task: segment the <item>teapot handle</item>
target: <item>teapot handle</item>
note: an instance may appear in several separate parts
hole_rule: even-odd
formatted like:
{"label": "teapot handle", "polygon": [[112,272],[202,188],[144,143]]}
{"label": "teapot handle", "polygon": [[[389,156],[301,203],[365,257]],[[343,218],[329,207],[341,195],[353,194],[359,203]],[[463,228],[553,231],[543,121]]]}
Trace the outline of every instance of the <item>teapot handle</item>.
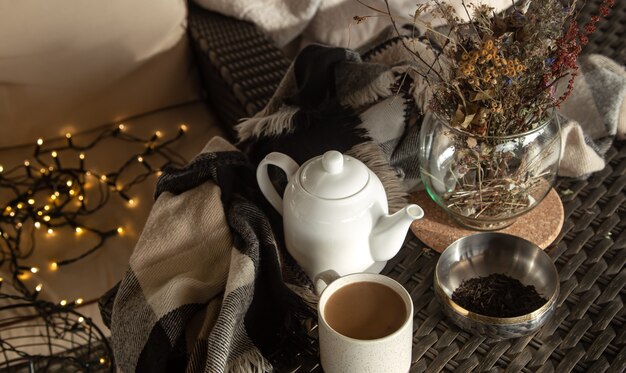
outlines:
{"label": "teapot handle", "polygon": [[284,154],[276,152],[271,152],[258,165],[256,173],[257,181],[262,192],[265,197],[282,216],[283,210],[283,201],[271,182],[268,173],[268,165],[274,165],[282,169],[286,174],[288,182],[294,176],[299,167],[299,165],[290,157]]}

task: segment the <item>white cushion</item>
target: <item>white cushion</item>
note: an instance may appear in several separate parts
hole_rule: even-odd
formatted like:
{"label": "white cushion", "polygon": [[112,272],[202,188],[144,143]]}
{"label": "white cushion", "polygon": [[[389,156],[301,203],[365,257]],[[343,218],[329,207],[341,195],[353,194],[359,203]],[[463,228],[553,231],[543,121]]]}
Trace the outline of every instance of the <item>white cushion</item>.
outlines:
{"label": "white cushion", "polygon": [[61,0],[49,1],[27,0],[0,0],[0,147],[58,135],[68,130],[79,131],[99,124],[175,102],[183,101],[194,95],[189,83],[187,48],[184,42],[186,15],[185,1],[157,0]]}
{"label": "white cushion", "polygon": [[270,37],[279,47],[283,47],[296,38],[304,29],[316,12],[321,0],[194,0],[196,3],[209,10],[232,17],[254,23]]}
{"label": "white cushion", "polygon": [[[355,0],[322,0],[316,14],[303,33],[303,44],[318,43],[342,47],[357,48],[376,35],[391,24],[389,17],[368,8]],[[400,25],[411,22],[418,3],[432,3],[432,1],[418,0],[389,0],[390,9],[396,23]],[[510,0],[466,0],[465,3],[487,3],[497,11],[505,9],[512,4]],[[460,0],[442,0],[441,3],[448,3],[453,6],[458,16],[464,19],[468,18]],[[387,9],[384,0],[367,0],[362,2],[386,13]],[[358,23],[354,20],[354,16],[367,17],[364,21]],[[433,26],[442,23],[435,20]]]}

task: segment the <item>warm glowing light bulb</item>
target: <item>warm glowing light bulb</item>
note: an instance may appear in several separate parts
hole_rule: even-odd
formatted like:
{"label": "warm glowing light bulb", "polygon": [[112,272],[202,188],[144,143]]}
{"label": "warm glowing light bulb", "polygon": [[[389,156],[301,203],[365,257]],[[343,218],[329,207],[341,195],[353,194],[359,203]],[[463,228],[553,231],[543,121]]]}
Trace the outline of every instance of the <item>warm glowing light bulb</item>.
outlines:
{"label": "warm glowing light bulb", "polygon": [[0,173],[4,171],[4,169],[2,165],[0,165]]}
{"label": "warm glowing light bulb", "polygon": [[27,160],[26,161],[25,159],[24,164],[27,168],[30,164],[31,163]]}
{"label": "warm glowing light bulb", "polygon": [[41,174],[44,174],[48,171],[44,168],[41,168],[40,171]]}
{"label": "warm glowing light bulb", "polygon": [[156,172],[156,176],[159,177],[163,174],[163,172],[159,170],[159,171]]}
{"label": "warm glowing light bulb", "polygon": [[54,233],[53,229],[51,228],[50,227],[47,231],[48,234],[51,235]]}
{"label": "warm glowing light bulb", "polygon": [[118,227],[117,229],[117,233],[120,235],[124,233],[124,231],[123,227]]}
{"label": "warm glowing light bulb", "polygon": [[52,151],[51,154],[52,157],[55,158],[59,155],[57,153],[56,151]]}
{"label": "warm glowing light bulb", "polygon": [[15,215],[15,212],[12,211],[8,214],[12,217],[16,216]]}
{"label": "warm glowing light bulb", "polygon": [[119,123],[118,128],[120,131],[124,131],[126,127],[124,124],[120,124]]}
{"label": "warm glowing light bulb", "polygon": [[53,166],[49,166],[48,170],[51,172],[54,171],[54,167]]}
{"label": "warm glowing light bulb", "polygon": [[53,193],[50,197],[50,199],[54,201],[55,199],[56,201],[57,196],[54,194]]}
{"label": "warm glowing light bulb", "polygon": [[19,222],[15,225],[16,227],[16,228],[20,229],[22,227],[22,223],[20,222]]}
{"label": "warm glowing light bulb", "polygon": [[50,216],[47,215],[43,217],[43,220],[47,222],[49,222],[51,220]]}
{"label": "warm glowing light bulb", "polygon": [[107,180],[107,176],[105,175],[101,175],[100,179],[101,181],[105,181]]}
{"label": "warm glowing light bulb", "polygon": [[72,196],[76,193],[75,192],[74,190],[70,190],[69,193],[70,196]]}
{"label": "warm glowing light bulb", "polygon": [[76,227],[75,229],[76,233],[80,234],[80,233],[84,232],[83,231],[81,227]]}
{"label": "warm glowing light bulb", "polygon": [[81,159],[85,159],[85,155],[82,153],[80,153],[79,158]]}
{"label": "warm glowing light bulb", "polygon": [[186,132],[188,130],[188,126],[186,124],[182,124],[180,125],[180,129],[182,132]]}
{"label": "warm glowing light bulb", "polygon": [[45,211],[47,211],[51,208],[50,207],[49,205],[45,205],[44,208]]}
{"label": "warm glowing light bulb", "polygon": [[28,271],[26,272],[22,272],[18,274],[18,279],[23,280],[27,280],[31,277],[31,273]]}
{"label": "warm glowing light bulb", "polygon": [[50,263],[49,267],[51,271],[56,271],[58,268],[58,263],[55,261]]}
{"label": "warm glowing light bulb", "polygon": [[99,363],[103,365],[106,363],[106,359],[103,357],[102,356],[99,360]]}
{"label": "warm glowing light bulb", "polygon": [[131,206],[134,206],[135,204],[135,200],[131,198],[131,199],[128,200],[128,204]]}
{"label": "warm glowing light bulb", "polygon": [[22,204],[21,202],[17,204],[16,207],[19,209],[23,208],[23,202]]}
{"label": "warm glowing light bulb", "polygon": [[156,137],[159,138],[163,135],[162,134],[161,131],[156,131],[155,134]]}
{"label": "warm glowing light bulb", "polygon": [[69,139],[73,136],[72,135],[70,132],[67,132],[65,135],[66,138]]}
{"label": "warm glowing light bulb", "polygon": [[59,302],[59,303],[61,306],[65,306],[67,305],[67,301],[64,299]]}
{"label": "warm glowing light bulb", "polygon": [[41,223],[39,222],[35,222],[34,225],[35,228],[38,229],[41,227]]}
{"label": "warm glowing light bulb", "polygon": [[43,284],[39,283],[35,288],[35,289],[37,292],[41,292],[42,288],[43,288]]}
{"label": "warm glowing light bulb", "polygon": [[37,145],[41,146],[43,143],[43,139],[39,138],[37,141]]}
{"label": "warm glowing light bulb", "polygon": [[35,200],[31,198],[30,200],[29,198],[28,202],[27,200],[28,204],[33,205],[35,202]]}
{"label": "warm glowing light bulb", "polygon": [[142,156],[138,156],[137,159],[138,162],[143,162],[143,157]]}
{"label": "warm glowing light bulb", "polygon": [[55,196],[59,197],[60,196],[60,192],[56,191],[54,193]]}
{"label": "warm glowing light bulb", "polygon": [[70,187],[71,187],[73,183],[72,182],[71,180],[68,180],[66,183],[67,186]]}
{"label": "warm glowing light bulb", "polygon": [[79,195],[78,198],[79,201],[83,201],[84,200],[84,196],[83,195]]}
{"label": "warm glowing light bulb", "polygon": [[79,305],[83,303],[84,299],[83,301],[83,298],[79,298],[75,300],[75,304]]}
{"label": "warm glowing light bulb", "polygon": [[38,211],[37,214],[38,216],[42,216],[43,214],[43,212],[42,211]]}
{"label": "warm glowing light bulb", "polygon": [[39,272],[39,268],[37,267],[31,267],[30,270],[33,274],[37,274],[35,273]]}
{"label": "warm glowing light bulb", "polygon": [[79,324],[80,323],[83,323],[84,321],[84,319],[81,315],[78,319]]}

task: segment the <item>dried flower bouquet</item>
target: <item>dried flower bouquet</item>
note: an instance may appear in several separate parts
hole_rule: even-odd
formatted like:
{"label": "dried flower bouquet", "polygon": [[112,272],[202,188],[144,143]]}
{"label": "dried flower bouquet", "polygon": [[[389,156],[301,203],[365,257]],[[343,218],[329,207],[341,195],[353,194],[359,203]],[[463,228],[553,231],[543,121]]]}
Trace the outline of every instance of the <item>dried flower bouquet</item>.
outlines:
{"label": "dried flower bouquet", "polygon": [[[422,178],[435,201],[463,223],[481,229],[496,229],[511,223],[511,219],[533,208],[546,195],[554,181],[560,148],[558,126],[553,123],[553,112],[571,93],[578,70],[577,57],[601,18],[607,16],[615,0],[604,0],[597,14],[581,28],[577,22],[577,10],[585,4],[577,4],[576,0],[533,0],[515,3],[503,14],[496,14],[490,6],[461,3],[469,21],[460,19],[452,6],[435,0],[418,6],[412,17],[417,26],[428,30],[426,41],[429,50],[436,58],[424,58],[405,42],[406,47],[420,63],[428,65],[428,73],[419,75],[425,78],[432,92],[429,108],[431,122],[423,123],[421,143],[427,148],[420,157]],[[436,28],[422,21],[424,13],[444,19],[447,26]],[[455,153],[445,161],[442,153],[450,147]],[[389,13],[389,2],[385,0],[392,23],[398,31],[396,21]],[[442,122],[444,129],[440,131],[432,121]],[[445,139],[434,138],[437,133]],[[473,225],[472,220],[483,220]]]}

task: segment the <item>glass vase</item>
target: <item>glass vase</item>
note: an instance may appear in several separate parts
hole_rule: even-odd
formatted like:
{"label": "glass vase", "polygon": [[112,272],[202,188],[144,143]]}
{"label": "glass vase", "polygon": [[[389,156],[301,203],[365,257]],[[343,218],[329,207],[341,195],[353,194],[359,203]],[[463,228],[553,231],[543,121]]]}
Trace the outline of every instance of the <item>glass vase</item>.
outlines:
{"label": "glass vase", "polygon": [[507,136],[479,136],[450,126],[446,121],[431,113],[427,113],[421,127],[419,157],[421,178],[430,197],[453,218],[461,225],[475,230],[498,230],[510,225],[520,216],[528,212],[541,202],[555,182],[561,149],[560,128],[556,115],[534,125],[532,130],[517,135]]}

